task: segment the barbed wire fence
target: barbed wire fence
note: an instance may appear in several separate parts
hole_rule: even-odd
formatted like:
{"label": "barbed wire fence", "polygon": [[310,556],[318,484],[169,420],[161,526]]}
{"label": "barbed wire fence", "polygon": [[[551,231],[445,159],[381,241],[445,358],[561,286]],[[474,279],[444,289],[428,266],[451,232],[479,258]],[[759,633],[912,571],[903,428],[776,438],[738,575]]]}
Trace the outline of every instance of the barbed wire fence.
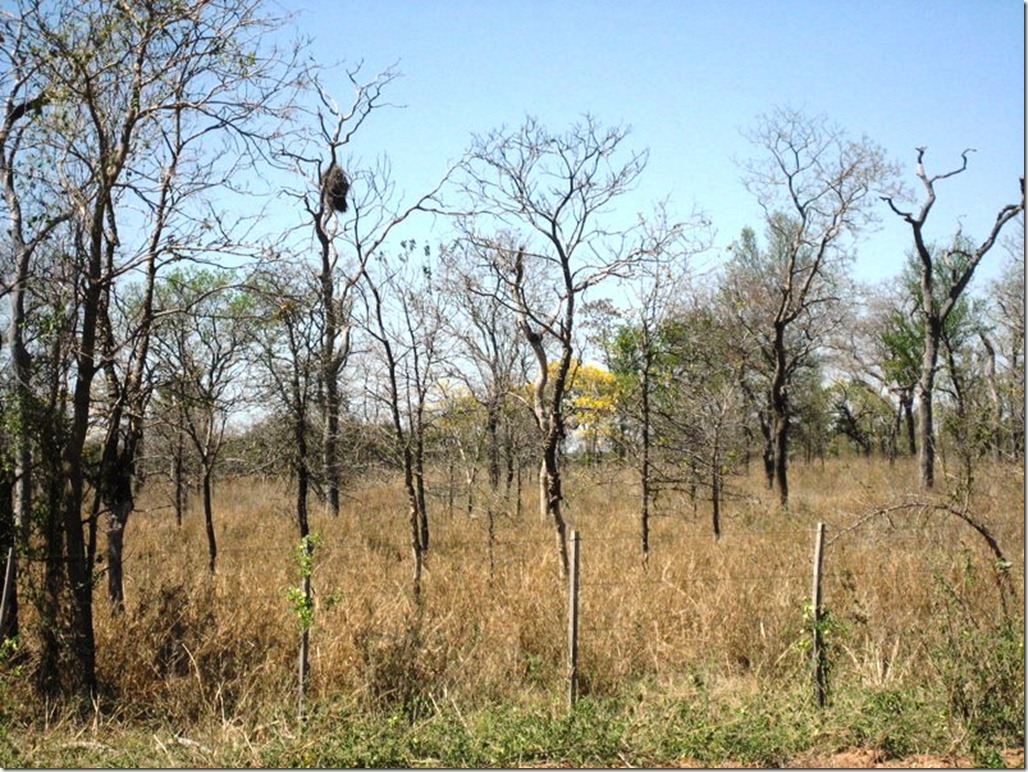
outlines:
{"label": "barbed wire fence", "polygon": [[[709,598],[711,590],[730,585],[734,592],[741,588],[788,587],[790,599],[803,598],[795,604],[796,626],[808,634],[810,686],[814,701],[824,707],[829,689],[826,661],[824,607],[834,588],[875,576],[881,567],[874,565],[836,570],[832,559],[851,544],[905,546],[915,551],[952,550],[954,534],[966,533],[960,526],[952,529],[948,523],[928,532],[919,521],[891,522],[880,532],[862,532],[851,525],[833,526],[827,523],[783,528],[742,527],[722,537],[718,544],[729,555],[734,544],[759,537],[771,538],[776,546],[774,560],[760,566],[735,564],[732,571],[707,569],[682,572],[684,554],[670,554],[665,561],[642,561],[638,554],[639,535],[634,532],[585,532],[577,528],[570,533],[571,567],[559,616],[550,622],[566,630],[566,701],[573,708],[581,693],[583,647],[610,645],[612,634],[623,631],[624,624],[612,610],[614,602],[628,593],[646,594],[664,591],[675,598],[683,615],[688,606]],[[556,546],[552,537],[511,535],[502,538],[450,537],[435,540],[424,582],[430,594],[435,574],[430,566],[490,550],[490,571],[534,566]],[[364,595],[401,598],[411,590],[404,576],[409,543],[366,533],[345,540],[329,540],[318,557],[326,561],[342,561],[359,555],[388,566],[374,581],[366,577],[359,583]],[[228,563],[238,559],[261,565],[289,564],[294,558],[295,544],[287,542],[267,546],[221,547],[218,554]],[[650,549],[677,548],[695,541],[711,542],[711,534],[698,530],[652,535]],[[1023,587],[1023,563],[999,567]],[[4,564],[6,581],[14,556],[10,552]],[[623,570],[613,573],[610,566],[620,560]]]}

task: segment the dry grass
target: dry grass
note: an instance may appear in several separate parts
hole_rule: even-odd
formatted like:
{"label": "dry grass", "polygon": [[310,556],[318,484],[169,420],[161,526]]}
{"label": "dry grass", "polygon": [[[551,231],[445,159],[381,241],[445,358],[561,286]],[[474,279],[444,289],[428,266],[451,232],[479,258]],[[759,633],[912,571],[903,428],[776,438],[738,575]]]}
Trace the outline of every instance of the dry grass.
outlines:
{"label": "dry grass", "polygon": [[[792,467],[793,512],[781,513],[758,478],[740,480],[725,510],[723,539],[714,542],[706,504],[668,496],[658,501],[648,562],[640,559],[632,478],[606,469],[575,470],[567,482],[569,518],[581,534],[581,656],[582,693],[598,698],[667,699],[692,696],[740,700],[750,693],[802,688],[809,676],[807,616],[814,523],[825,521],[831,537],[912,490],[913,466],[851,460]],[[313,705],[346,704],[358,710],[402,711],[413,719],[444,706],[466,711],[490,705],[557,704],[565,691],[566,600],[551,526],[538,520],[532,484],[526,484],[523,516],[499,515],[491,569],[483,513],[467,516],[460,496],[450,512],[441,479],[430,502],[433,533],[420,604],[412,595],[404,508],[398,484],[351,490],[346,510],[336,519],[315,508],[311,525],[324,539],[315,556],[310,698]],[[217,488],[218,573],[208,575],[202,515],[192,510],[177,528],[160,489],[149,489],[127,532],[126,614],[114,618],[98,593],[96,624],[100,672],[124,718],[202,727],[213,720],[225,733],[244,722],[246,744],[293,713],[298,630],[285,591],[297,579],[290,491],[281,483],[234,479]],[[993,618],[1001,609],[995,566],[981,538],[956,518],[900,513],[871,520],[833,541],[825,556],[825,601],[833,620],[828,631],[833,687],[916,688],[937,677],[929,655],[939,644],[940,599],[948,593],[977,618]],[[1023,472],[1005,467],[982,470],[972,506],[1012,560],[1010,609],[1022,614],[1024,553]]]}
{"label": "dry grass", "polygon": [[[780,514],[756,481],[746,481],[742,499],[729,504],[722,540],[714,542],[702,503],[694,517],[689,501],[668,501],[654,522],[650,560],[641,561],[630,478],[602,470],[578,471],[569,479],[568,516],[581,535],[582,672],[590,694],[618,694],[630,683],[668,686],[701,672],[710,677],[802,678],[806,671],[804,609],[810,590],[813,523],[829,522],[829,538],[874,506],[887,504],[910,485],[913,469],[859,461],[795,467],[793,514]],[[314,577],[318,603],[312,638],[312,695],[340,694],[366,704],[403,704],[444,695],[463,704],[523,698],[526,693],[560,694],[564,677],[565,589],[558,575],[554,536],[532,508],[530,486],[521,520],[500,516],[491,572],[483,516],[468,517],[458,504],[451,513],[443,496],[432,500],[433,539],[419,608],[411,592],[409,548],[401,493],[397,485],[351,491],[350,505],[338,519],[315,512],[312,527],[322,535]],[[205,539],[197,512],[179,529],[162,510],[135,517],[127,562],[128,620],[113,620],[101,613],[98,628],[103,673],[129,695],[150,695],[177,678],[201,700],[188,713],[208,708],[230,713],[280,700],[293,675],[297,628],[285,600],[285,588],[297,578],[291,556],[295,541],[289,491],[281,484],[238,480],[221,485],[217,501],[219,568],[216,577],[205,575]],[[883,681],[913,669],[925,642],[917,627],[931,624],[937,579],[956,583],[966,561],[989,563],[979,536],[954,518],[921,519],[902,513],[875,521],[840,538],[826,553],[825,601],[846,630],[838,638],[855,675]],[[993,528],[1010,557],[1023,565],[1023,489],[1009,483],[1009,470],[987,477],[977,514]],[[984,609],[995,603],[988,581],[973,589]]]}

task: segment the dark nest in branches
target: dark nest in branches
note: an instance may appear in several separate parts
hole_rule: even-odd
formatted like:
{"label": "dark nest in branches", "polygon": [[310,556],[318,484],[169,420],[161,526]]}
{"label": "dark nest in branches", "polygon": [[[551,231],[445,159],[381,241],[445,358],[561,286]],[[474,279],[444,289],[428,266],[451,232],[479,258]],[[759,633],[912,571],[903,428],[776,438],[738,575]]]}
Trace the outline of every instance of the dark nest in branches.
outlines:
{"label": "dark nest in branches", "polygon": [[345,212],[347,208],[346,198],[349,188],[349,183],[343,170],[333,161],[322,177],[321,185],[323,200],[328,207],[340,212]]}

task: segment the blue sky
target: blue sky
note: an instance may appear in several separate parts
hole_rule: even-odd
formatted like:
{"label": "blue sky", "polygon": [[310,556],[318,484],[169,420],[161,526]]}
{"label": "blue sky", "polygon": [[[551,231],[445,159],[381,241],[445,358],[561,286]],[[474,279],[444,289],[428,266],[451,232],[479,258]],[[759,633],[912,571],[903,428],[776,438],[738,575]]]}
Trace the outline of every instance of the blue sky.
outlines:
{"label": "blue sky", "polygon": [[[723,249],[748,224],[761,231],[759,209],[744,188],[735,162],[756,152],[741,134],[760,114],[779,104],[827,115],[854,136],[868,135],[903,166],[908,183],[914,184],[914,147],[926,145],[928,171],[947,171],[959,164],[964,147],[977,148],[966,173],[938,185],[939,200],[930,220],[930,237],[944,241],[962,220],[966,232],[982,239],[1000,207],[1017,199],[1017,178],[1024,170],[1024,8],[1011,0],[774,2],[697,0],[620,2],[454,1],[440,2],[278,0],[284,9],[296,12],[300,31],[315,38],[310,53],[322,63],[363,61],[368,76],[396,62],[403,77],[391,86],[387,96],[404,109],[380,111],[359,133],[350,151],[365,159],[388,153],[398,185],[413,195],[428,189],[468,145],[472,134],[519,124],[528,113],[560,132],[588,111],[606,124],[630,124],[632,148],[650,148],[650,162],[637,192],[624,206],[638,212],[667,195],[684,217],[695,205],[708,213],[718,231],[716,246]],[[882,206],[882,229],[863,238],[854,269],[860,278],[874,282],[895,276],[910,244],[910,228]],[[347,84],[341,75],[331,80],[345,104]],[[994,274],[1001,258],[997,251],[982,275]]]}

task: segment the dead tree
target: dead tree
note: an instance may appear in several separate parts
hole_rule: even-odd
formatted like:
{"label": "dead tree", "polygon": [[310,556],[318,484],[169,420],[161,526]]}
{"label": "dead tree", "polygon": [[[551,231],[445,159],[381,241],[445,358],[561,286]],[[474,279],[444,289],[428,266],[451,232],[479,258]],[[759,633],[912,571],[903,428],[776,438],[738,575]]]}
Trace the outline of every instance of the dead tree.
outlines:
{"label": "dead tree", "polygon": [[[1004,226],[1024,212],[1024,177],[1020,177],[1020,201],[1001,208],[985,240],[976,246],[967,246],[959,231],[951,246],[935,254],[926,240],[924,228],[936,200],[935,183],[965,172],[972,148],[962,152],[962,165],[948,172],[930,175],[924,170],[925,147],[916,148],[917,158],[916,174],[924,192],[922,202],[917,212],[900,208],[892,196],[882,196],[892,211],[910,225],[920,270],[921,312],[924,324],[924,341],[918,390],[918,444],[920,481],[923,488],[933,488],[934,482],[935,448],[933,402],[940,347],[946,321],[973,277],[982,260],[995,244]],[[950,271],[942,271],[943,266],[949,267]]]}

